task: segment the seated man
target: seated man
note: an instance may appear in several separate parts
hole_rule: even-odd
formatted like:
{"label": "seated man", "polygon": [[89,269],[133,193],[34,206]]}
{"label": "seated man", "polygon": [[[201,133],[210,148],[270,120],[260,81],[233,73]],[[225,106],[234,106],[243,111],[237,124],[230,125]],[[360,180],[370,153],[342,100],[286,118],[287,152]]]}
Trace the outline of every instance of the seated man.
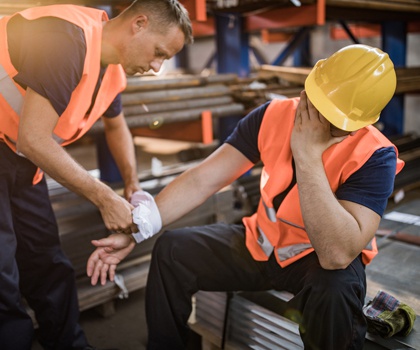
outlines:
{"label": "seated man", "polygon": [[[381,111],[393,96],[397,84],[393,65],[387,54],[378,49],[362,45],[351,45],[340,50],[327,59],[320,60],[309,74],[300,98],[271,101],[253,111],[239,122],[237,128],[221,147],[200,164],[182,174],[157,195],[155,204],[150,195],[142,193],[150,212],[142,217],[155,234],[164,226],[173,222],[201,204],[213,194],[239,177],[261,160],[263,164],[260,187],[261,197],[256,214],[243,218],[243,225],[218,223],[200,227],[190,227],[163,232],[154,246],[146,290],[146,312],[149,335],[148,349],[185,349],[188,337],[188,320],[191,310],[191,296],[198,291],[259,291],[273,289],[289,291],[295,295],[288,303],[300,316],[300,333],[306,349],[362,349],[366,330],[366,322],[362,312],[366,291],[365,267],[377,253],[375,234],[393,188],[395,175],[404,164],[398,159],[396,147],[372,125],[378,120]],[[108,275],[113,280],[116,266],[135,246],[133,236],[115,234],[93,243],[97,248],[89,258],[87,270],[93,285],[100,279],[103,285]],[[146,224],[139,231],[148,231]]]}

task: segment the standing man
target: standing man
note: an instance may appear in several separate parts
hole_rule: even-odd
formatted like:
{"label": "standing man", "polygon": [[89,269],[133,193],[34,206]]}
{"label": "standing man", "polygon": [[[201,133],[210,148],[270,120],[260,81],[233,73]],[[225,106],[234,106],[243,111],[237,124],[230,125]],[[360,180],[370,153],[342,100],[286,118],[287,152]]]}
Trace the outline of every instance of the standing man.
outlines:
{"label": "standing man", "polygon": [[[379,119],[379,114],[394,94],[396,83],[394,67],[387,54],[378,49],[362,45],[351,45],[318,62],[309,74],[300,98],[271,101],[253,111],[240,121],[236,129],[221,147],[200,164],[179,176],[156,197],[157,208],[150,206],[152,215],[143,218],[159,229],[156,218],[160,218],[164,226],[176,220],[204,202],[210,196],[243,174],[259,161],[263,163],[260,187],[261,198],[256,214],[243,218],[243,225],[219,223],[201,227],[191,227],[164,232],[157,240],[153,251],[146,292],[146,313],[149,330],[149,349],[185,349],[188,337],[187,321],[191,311],[191,296],[198,291],[238,291],[285,290],[295,295],[288,304],[301,318],[299,329],[305,348],[321,350],[362,349],[366,330],[366,323],[362,310],[366,293],[365,267],[377,253],[375,234],[393,188],[395,175],[404,165],[397,158],[397,148],[372,125]],[[93,243],[97,248],[89,258],[87,270],[93,284],[114,277],[115,265],[129,253],[135,244],[131,235],[115,234]]]}
{"label": "standing man", "polygon": [[[120,93],[126,86],[126,74],[144,73],[150,70],[159,71],[163,61],[173,57],[186,44],[192,42],[192,28],[186,11],[176,0],[137,0],[118,16],[108,21],[105,11],[73,5],[56,5],[32,8],[0,19],[0,210],[2,217],[0,221],[0,346],[2,350],[30,349],[33,339],[33,324],[22,303],[22,294],[35,312],[39,327],[39,341],[45,349],[91,349],[78,323],[79,311],[73,268],[61,249],[56,221],[50,203],[44,172],[64,186],[89,200],[97,206],[108,229],[120,232],[131,233],[132,220],[130,198],[132,193],[139,189],[137,169],[132,138],[123,116]],[[106,139],[124,180],[124,199],[115,193],[111,188],[90,176],[62,147],[80,138],[101,117],[105,127]]]}

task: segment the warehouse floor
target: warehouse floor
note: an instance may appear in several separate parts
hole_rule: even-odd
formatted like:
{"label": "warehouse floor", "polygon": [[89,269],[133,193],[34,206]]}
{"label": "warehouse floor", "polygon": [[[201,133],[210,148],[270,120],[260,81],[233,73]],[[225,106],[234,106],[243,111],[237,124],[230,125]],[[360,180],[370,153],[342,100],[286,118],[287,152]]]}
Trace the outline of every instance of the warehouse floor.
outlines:
{"label": "warehouse floor", "polygon": [[[144,290],[139,290],[130,294],[128,298],[122,300],[116,299],[114,304],[115,310],[115,314],[104,317],[95,309],[86,310],[81,313],[80,323],[85,332],[89,342],[99,350],[106,349],[131,350],[141,350],[146,349],[147,335],[144,306]],[[191,350],[197,350],[201,349],[199,336],[193,336],[189,348]],[[42,350],[42,348],[36,340],[33,345],[32,350]]]}
{"label": "warehouse floor", "polygon": [[[115,314],[105,317],[94,309],[87,310],[81,313],[80,322],[91,345],[101,349],[138,350],[145,349],[147,334],[144,310],[144,294],[143,289],[130,294],[128,299],[120,300],[115,300]],[[32,350],[42,350],[42,347],[35,340]]]}

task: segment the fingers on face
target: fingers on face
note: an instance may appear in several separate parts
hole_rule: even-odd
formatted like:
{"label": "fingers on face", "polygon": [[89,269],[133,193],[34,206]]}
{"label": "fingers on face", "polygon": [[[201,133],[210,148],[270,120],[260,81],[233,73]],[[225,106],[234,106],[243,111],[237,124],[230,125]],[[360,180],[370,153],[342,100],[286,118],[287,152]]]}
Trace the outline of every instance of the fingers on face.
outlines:
{"label": "fingers on face", "polygon": [[304,91],[302,91],[300,101],[298,105],[298,107],[296,117],[296,122],[301,123],[302,123],[304,119],[308,119],[309,117],[307,101],[306,95]]}
{"label": "fingers on face", "polygon": [[305,116],[309,119],[318,120],[322,123],[328,123],[328,122],[325,118],[312,103],[307,96],[305,92],[303,92],[302,96],[304,96],[302,100],[303,101],[303,105]]}
{"label": "fingers on face", "polygon": [[306,110],[307,110],[309,119],[315,119],[315,118],[319,119],[319,113],[318,111],[312,103],[307,97],[305,94]]}
{"label": "fingers on face", "polygon": [[309,114],[311,116],[315,119],[315,118],[321,122],[323,122],[322,123],[326,121],[324,117],[322,115],[316,108],[308,98],[307,101],[307,102]]}

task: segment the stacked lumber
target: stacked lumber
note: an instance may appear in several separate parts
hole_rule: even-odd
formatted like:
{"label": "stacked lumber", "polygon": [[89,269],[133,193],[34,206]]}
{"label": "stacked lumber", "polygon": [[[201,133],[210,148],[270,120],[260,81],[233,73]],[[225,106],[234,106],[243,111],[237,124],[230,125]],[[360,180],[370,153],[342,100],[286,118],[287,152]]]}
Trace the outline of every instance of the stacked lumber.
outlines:
{"label": "stacked lumber", "polygon": [[397,82],[396,94],[413,93],[420,92],[420,67],[411,67],[409,68],[396,68]]}
{"label": "stacked lumber", "polygon": [[291,83],[280,78],[274,74],[257,74],[256,76],[252,76],[248,78],[239,78],[236,84],[231,84],[230,87],[235,101],[242,103],[244,105],[247,112],[257,107],[274,98],[287,98],[299,96],[302,89],[300,85]]}
{"label": "stacked lumber", "polygon": [[[262,65],[257,74],[244,78],[240,78],[235,74],[216,74],[207,76],[195,75],[169,76],[164,77],[148,76],[129,77],[127,87],[122,95],[123,108],[127,123],[133,134],[140,128],[152,130],[172,125],[180,125],[201,120],[203,111],[210,111],[213,118],[218,118],[234,116],[243,116],[251,110],[271,99],[277,97],[297,97],[303,88],[305,80],[311,69],[306,67],[290,67],[266,65]],[[420,91],[420,68],[397,68],[397,94]],[[98,120],[88,133],[90,135],[103,132],[103,124]]]}
{"label": "stacked lumber", "polygon": [[[228,85],[237,80],[237,76],[233,74],[220,74],[208,76],[191,75],[159,77],[155,76],[137,76],[128,78],[127,87],[122,94],[123,109],[129,129],[144,127],[154,129],[160,127],[164,124],[170,124],[200,120],[203,111],[210,111],[213,118],[243,115],[244,109],[243,105],[234,101]],[[97,121],[89,132],[91,134],[103,131],[103,124]]]}
{"label": "stacked lumber", "polygon": [[[303,67],[290,67],[267,65],[262,65],[259,71],[260,77],[276,76],[288,83],[303,87],[307,76],[311,70],[311,68]],[[396,68],[397,83],[396,94],[413,93],[420,91],[420,67],[409,67],[407,68]]]}
{"label": "stacked lumber", "polygon": [[[177,136],[176,132],[181,128],[183,133],[189,133],[187,126],[191,123],[201,120],[203,111],[210,111],[213,119],[236,116],[242,117],[251,110],[277,96],[290,97],[298,96],[303,87],[291,79],[287,80],[272,72],[267,72],[240,79],[236,74],[215,74],[207,76],[197,75],[167,76],[163,77],[151,76],[143,76],[129,77],[127,86],[122,95],[123,110],[128,125],[133,135],[157,137],[165,138],[165,129],[175,125],[166,135]],[[91,135],[103,132],[104,125],[98,120],[87,134]],[[160,136],[155,135],[160,131]]]}
{"label": "stacked lumber", "polygon": [[306,79],[312,68],[306,67],[289,67],[283,66],[265,65],[261,65],[259,72],[260,76],[267,76],[274,75],[285,81],[289,83],[295,84],[303,86]]}

